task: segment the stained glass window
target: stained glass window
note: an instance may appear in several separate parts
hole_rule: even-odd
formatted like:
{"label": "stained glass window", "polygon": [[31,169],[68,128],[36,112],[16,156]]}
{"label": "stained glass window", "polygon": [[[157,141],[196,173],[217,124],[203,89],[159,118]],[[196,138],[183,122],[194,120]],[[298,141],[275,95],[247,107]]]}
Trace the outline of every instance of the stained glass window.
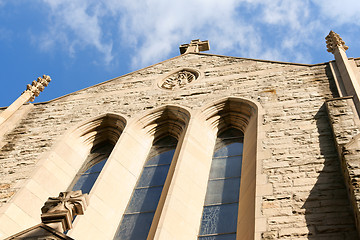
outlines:
{"label": "stained glass window", "polygon": [[219,134],[216,142],[211,167],[208,183],[199,236],[199,240],[236,240],[237,219],[239,203],[239,198],[242,160],[243,142],[243,133],[235,128],[231,128]]}
{"label": "stained glass window", "polygon": [[175,150],[177,144],[177,140],[169,135],[155,142],[152,147],[146,162],[136,186],[124,215],[115,235],[114,239],[119,240],[142,240],[147,238],[152,222],[162,191],[168,172]]}
{"label": "stained glass window", "polygon": [[89,193],[99,175],[109,156],[114,146],[113,144],[108,142],[104,142],[93,147],[84,164],[80,170],[77,174],[70,188],[73,191],[82,190],[82,193]]}

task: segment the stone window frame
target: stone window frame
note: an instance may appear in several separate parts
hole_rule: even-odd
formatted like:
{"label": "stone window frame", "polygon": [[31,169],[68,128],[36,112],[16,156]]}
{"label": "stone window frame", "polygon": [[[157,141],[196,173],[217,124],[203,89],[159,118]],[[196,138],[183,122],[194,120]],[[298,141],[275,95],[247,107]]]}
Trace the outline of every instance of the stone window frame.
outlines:
{"label": "stone window frame", "polygon": [[[185,133],[190,117],[190,112],[185,108],[173,105],[168,105],[153,109],[134,117],[127,124],[101,174],[100,179],[90,193],[90,203],[85,214],[75,220],[73,229],[67,234],[75,239],[79,239],[85,234],[93,236],[94,238],[113,239],[115,233],[125,211],[150,150],[153,142],[166,135],[171,135],[179,140],[163,189],[153,220],[149,235],[156,233],[158,223],[160,216],[164,210],[164,202],[168,195],[167,189],[169,188],[179,152],[181,148],[181,140]],[[111,185],[111,189],[107,186]]]}
{"label": "stone window frame", "polygon": [[[238,209],[239,201],[241,174],[243,141],[244,135],[241,131],[236,128],[229,126],[218,131],[213,153],[211,164],[211,170],[209,176],[207,189],[205,197],[205,202],[203,208],[203,212],[198,239],[202,239],[210,237],[218,237],[228,235],[228,236],[236,234],[236,230],[231,232],[230,229],[224,230],[226,229],[219,230],[223,227],[218,228],[212,232],[211,229],[212,221],[208,219],[204,221],[204,216],[208,217],[214,214],[208,214],[214,211],[209,211],[210,208],[219,210],[219,219],[231,218],[231,214],[234,210],[229,211],[224,209],[234,208]],[[230,165],[227,164],[232,164],[232,171],[228,172],[223,175],[219,174],[220,166],[215,164],[216,161],[221,161],[227,170]],[[221,193],[223,197],[225,193],[227,197],[221,199],[217,197],[211,197],[209,191],[213,194]],[[233,226],[235,227],[237,223],[237,214],[232,217],[234,217]],[[237,198],[233,195],[228,194],[233,191],[238,191]],[[237,145],[236,150],[233,149],[228,152],[229,146],[233,146]],[[221,183],[215,191],[214,184]],[[238,183],[240,185],[235,188],[229,188],[230,186],[235,187]],[[229,136],[225,134],[234,134],[235,131],[236,135]],[[218,152],[221,149],[226,149],[226,151]],[[227,222],[226,224],[228,227],[232,224]],[[239,172],[235,171],[236,167],[238,167]],[[217,221],[218,226],[221,221]],[[235,164],[239,162],[239,166]],[[213,186],[209,188],[209,184]],[[213,176],[211,173],[213,170]],[[221,209],[223,209],[224,213]]]}
{"label": "stone window frame", "polygon": [[[2,222],[0,229],[10,236],[15,233],[40,223],[40,209],[49,197],[57,196],[60,192],[68,189],[76,174],[83,164],[92,146],[106,139],[111,139],[115,144],[121,134],[127,123],[127,119],[119,114],[110,113],[106,113],[78,123],[67,131],[57,139],[49,151],[44,153],[36,164],[35,169],[30,178],[26,180],[15,195],[6,206],[1,214]],[[93,185],[95,186],[98,181]]]}
{"label": "stone window frame", "polygon": [[[114,239],[125,239],[123,235],[129,234],[128,227],[133,226],[134,228],[131,232],[131,239],[137,238],[141,239],[146,238],[149,234],[151,225],[154,221],[154,215],[159,204],[160,196],[162,194],[166,196],[163,192],[163,189],[172,161],[175,160],[174,155],[176,148],[178,144],[178,140],[171,136],[167,135],[159,139],[154,140],[148,156],[133,192],[128,204],[127,209],[123,215],[123,216],[116,233]],[[163,154],[154,149],[163,149],[166,157],[160,162],[154,161],[154,157]],[[144,179],[144,174],[152,172],[153,169],[157,175],[154,175],[155,181],[146,181],[145,179],[149,180],[146,176]],[[132,200],[142,198],[140,197],[145,197],[146,201],[143,202],[143,205],[139,205]],[[174,143],[169,145],[169,142],[163,139],[165,139],[172,141]],[[149,217],[152,221],[146,221]],[[158,199],[155,195],[160,194]],[[138,221],[144,224],[139,225]],[[148,196],[148,192],[152,192]],[[167,167],[167,171],[163,171],[166,169]],[[134,195],[136,191],[138,193]]]}
{"label": "stone window frame", "polygon": [[[184,107],[169,105],[152,110],[130,120],[114,149],[112,161],[107,165],[108,169],[104,169],[103,178],[111,171],[115,173],[114,166],[115,162],[127,169],[120,170],[119,182],[111,187],[122,191],[109,193],[105,189],[110,181],[100,181],[93,192],[104,195],[103,199],[113,198],[111,211],[112,217],[105,218],[106,213],[99,214],[99,209],[91,209],[95,203],[91,203],[85,215],[81,216],[77,225],[69,232],[69,236],[78,239],[84,234],[113,238],[108,233],[115,234],[118,225],[124,213],[153,141],[169,130],[163,120],[171,116],[171,131],[179,140],[169,172],[159,202],[148,236],[149,239],[177,239],[177,235],[187,239],[197,239],[200,226],[212,156],[218,131],[224,127],[230,122],[244,132],[244,145],[242,175],[240,192],[237,231],[242,233],[236,239],[261,239],[261,233],[266,230],[266,219],[261,212],[261,200],[263,196],[272,194],[272,185],[268,183],[266,175],[262,174],[262,165],[260,160],[266,157],[259,144],[262,138],[261,129],[261,118],[263,111],[260,105],[254,101],[237,97],[227,97],[212,102],[199,109],[188,109]],[[176,122],[179,120],[187,123],[180,125]],[[98,202],[94,205],[102,206]],[[119,174],[119,168],[115,171]],[[122,157],[118,157],[120,152]]]}
{"label": "stone window frame", "polygon": [[[237,122],[238,128],[242,128],[245,136],[244,143],[243,168],[241,186],[247,186],[240,189],[240,203],[243,207],[239,209],[238,229],[242,234],[242,239],[261,239],[261,232],[266,231],[266,219],[261,212],[261,200],[263,195],[272,195],[272,185],[268,183],[266,175],[262,174],[261,160],[266,158],[266,153],[260,146],[261,140],[265,138],[261,132],[261,119],[263,111],[260,105],[252,100],[236,97],[229,97],[216,100],[210,100],[204,107],[191,109],[183,106],[169,105],[150,110],[133,117],[129,120],[117,114],[101,114],[115,117],[117,126],[123,126],[122,132],[109,158],[93,188],[90,193],[90,204],[85,214],[75,219],[73,229],[68,232],[68,236],[78,239],[85,235],[90,235],[99,239],[103,238],[112,239],[120,222],[154,139],[169,132],[178,138],[178,143],[165,185],[166,192],[162,193],[149,234],[149,238],[174,239],[178,236],[188,239],[196,239],[199,231],[212,155],[217,133],[223,124],[228,120]],[[87,154],[88,150],[81,148],[81,141],[89,143],[94,135],[87,133],[85,128],[80,127],[89,122],[88,128],[94,125],[99,116],[76,125],[63,136],[52,149],[42,157],[38,164],[39,168],[29,180],[26,186],[16,194],[8,208],[12,212],[20,210],[22,206],[15,204],[27,202],[32,204],[26,206],[30,213],[18,214],[18,219],[11,219],[12,214],[3,214],[1,220],[7,220],[9,231],[13,234],[40,222],[40,209],[48,197],[58,195],[59,191],[67,188],[80,167],[82,163],[71,170],[67,161],[73,159],[78,159]],[[46,181],[44,186],[37,180],[39,176],[43,179],[47,179],[56,168],[69,175],[61,178],[65,181],[59,181],[59,176],[54,176],[53,185]],[[224,118],[225,109],[234,109],[234,113]],[[71,158],[61,157],[63,152],[70,154]],[[171,123],[167,128],[165,122]],[[78,151],[68,151],[73,148]]]}
{"label": "stone window frame", "polygon": [[[182,107],[171,105],[167,105],[148,112],[132,121],[128,128],[129,129],[137,130],[137,135],[142,138],[142,143],[149,152],[153,143],[167,135],[170,135],[178,140],[177,146],[168,172],[158,204],[148,236],[154,235],[157,228],[158,222],[164,206],[164,202],[168,194],[169,186],[172,180],[172,176],[176,165],[178,154],[181,148],[181,141],[186,130],[190,117],[190,112]],[[140,175],[148,155],[147,153],[139,162],[138,166],[141,166],[137,170],[137,180]],[[130,201],[131,195],[128,196],[126,203]],[[124,216],[125,208],[120,217]],[[135,183],[133,187],[131,190],[135,188]],[[117,224],[121,224],[120,220]]]}
{"label": "stone window frame", "polygon": [[[267,178],[262,172],[262,166],[257,157],[263,154],[258,144],[261,140],[259,132],[261,118],[263,111],[260,105],[254,101],[237,97],[228,97],[212,102],[204,107],[192,111],[192,117],[183,139],[183,143],[177,159],[177,163],[164,205],[164,209],[160,216],[158,227],[150,239],[177,239],[177,235],[184,239],[197,239],[201,223],[201,220],[212,156],[218,131],[230,121],[239,129],[244,132],[244,145],[242,174],[239,203],[241,207],[238,213],[237,232],[242,232],[236,239],[261,239],[261,232],[266,230],[266,221],[261,212],[261,202],[262,196],[272,194],[272,185],[267,182]],[[232,114],[226,114],[230,108]]]}
{"label": "stone window frame", "polygon": [[234,97],[228,97],[203,108],[202,113],[204,115],[206,124],[213,135],[212,137],[216,139],[218,134],[228,128],[232,127],[238,129],[244,133],[242,168],[240,188],[237,231],[242,236],[237,235],[237,239],[254,239],[255,229],[255,204],[257,169],[257,145],[258,121],[259,115],[258,111],[259,107],[251,101],[245,99]]}
{"label": "stone window frame", "polygon": [[[95,159],[94,158],[90,159],[88,158],[90,154],[94,147],[97,147],[107,142],[114,146],[113,147],[107,159],[109,158],[120,136],[126,125],[126,121],[118,119],[117,115],[110,114],[106,114],[100,116],[93,120],[90,120],[89,123],[83,125],[78,127],[76,131],[77,131],[82,147],[87,149],[87,153],[86,158],[82,161],[82,165],[79,170],[76,174],[72,182],[68,187],[68,191],[71,191],[79,177],[79,173],[83,172],[100,162],[104,160],[103,158]],[[100,176],[102,169],[99,174]],[[94,186],[96,182],[92,185]]]}
{"label": "stone window frame", "polygon": [[[72,183],[69,186],[67,191],[73,191],[82,190],[82,193],[89,193],[91,190],[101,172],[115,145],[109,141],[105,141],[93,146],[90,151],[82,166],[74,178]],[[89,181],[84,182],[79,180],[85,178],[90,180],[92,183],[91,176],[96,176],[93,181],[92,185],[89,185]],[[90,189],[87,191],[83,189]],[[83,183],[88,182],[85,184]],[[98,167],[101,166],[103,167]]]}

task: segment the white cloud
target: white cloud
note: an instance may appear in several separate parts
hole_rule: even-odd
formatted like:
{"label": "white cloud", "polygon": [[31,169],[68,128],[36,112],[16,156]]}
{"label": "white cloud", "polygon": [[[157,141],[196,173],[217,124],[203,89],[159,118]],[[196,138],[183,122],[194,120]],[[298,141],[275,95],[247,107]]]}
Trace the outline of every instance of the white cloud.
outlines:
{"label": "white cloud", "polygon": [[336,0],[313,0],[314,3],[319,7],[322,17],[329,19],[336,25],[340,25],[348,23],[353,24],[360,26],[360,1],[356,0],[344,0],[340,1]]}
{"label": "white cloud", "polygon": [[50,21],[49,32],[43,33],[43,35],[38,39],[43,46],[41,47],[49,49],[56,46],[60,43],[64,45],[71,54],[75,54],[78,48],[80,49],[86,46],[91,46],[103,54],[105,63],[110,63],[113,57],[111,53],[112,47],[112,42],[104,42],[102,38],[103,33],[99,22],[104,13],[101,9],[101,5],[96,2],[92,3],[88,1],[81,0],[77,1],[67,0],[44,0],[51,8],[49,15]]}
{"label": "white cloud", "polygon": [[133,60],[133,66],[138,67],[143,66],[166,57],[175,48],[174,43],[185,43],[195,38],[209,39],[211,47],[217,53],[244,57],[274,59],[285,61],[298,61],[311,63],[311,54],[303,52],[309,52],[316,48],[323,48],[324,29],[329,30],[327,26],[321,23],[314,13],[318,10],[312,8],[310,0],[297,0],[293,1],[281,0],[259,0],[225,1],[221,2],[212,0],[204,1],[194,1],[186,0],[169,3],[164,0],[152,0],[144,4],[134,1],[123,1],[121,28],[121,32],[126,33],[125,39],[137,48]]}
{"label": "white cloud", "polygon": [[252,26],[247,26],[243,18],[237,15],[236,9],[240,1],[227,1],[221,2],[216,0],[198,1],[187,0],[171,2],[171,4],[165,0],[146,1],[147,4],[133,1],[124,1],[121,26],[121,31],[126,34],[125,38],[131,43],[138,46],[133,62],[135,66],[144,66],[154,59],[160,59],[167,55],[179,44],[188,42],[192,39],[201,38],[208,38],[215,49],[229,49],[238,46],[247,51],[250,49],[257,51],[257,44],[252,44],[259,40]]}
{"label": "white cloud", "polygon": [[[51,25],[48,33],[44,33],[42,37],[42,48],[49,49],[55,47],[60,43],[67,48],[70,54],[76,55],[77,51],[86,47],[94,48],[103,55],[106,64],[110,63],[117,53],[113,53],[113,44],[125,48],[132,49],[132,68],[139,68],[166,58],[170,55],[179,44],[188,42],[192,39],[200,38],[204,40],[208,39],[212,48],[217,53],[245,57],[274,59],[286,61],[291,60],[311,62],[312,60],[310,52],[314,49],[323,49],[325,43],[323,39],[329,30],[328,22],[335,18],[339,25],[355,21],[360,26],[360,9],[358,0],[351,0],[339,2],[335,0],[230,0],[225,1],[211,0],[178,0],[169,2],[168,0],[146,0],[142,1],[130,0],[105,0],[101,1],[91,0],[41,0],[50,6],[49,18]],[[109,28],[107,25],[110,20],[117,28]]]}

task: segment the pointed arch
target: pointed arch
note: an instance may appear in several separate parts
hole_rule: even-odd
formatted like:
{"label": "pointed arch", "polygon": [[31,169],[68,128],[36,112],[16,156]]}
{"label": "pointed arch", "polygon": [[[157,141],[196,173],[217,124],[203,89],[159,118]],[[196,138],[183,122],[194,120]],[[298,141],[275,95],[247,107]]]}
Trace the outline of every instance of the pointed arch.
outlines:
{"label": "pointed arch", "polygon": [[178,106],[168,105],[153,110],[147,113],[134,122],[137,127],[142,133],[144,138],[151,139],[149,149],[146,160],[145,160],[127,207],[120,222],[116,233],[114,239],[135,239],[152,238],[157,228],[158,222],[163,209],[165,200],[168,194],[168,190],[170,185],[177,160],[178,152],[180,151],[183,135],[187,127],[190,117],[190,112]]}
{"label": "pointed arch", "polygon": [[[58,139],[48,152],[44,153],[36,164],[36,168],[32,175],[24,184],[24,185],[13,198],[9,204],[9,208],[16,208],[20,210],[22,214],[19,218],[26,216],[27,221],[27,225],[20,226],[24,229],[39,223],[40,219],[39,211],[49,196],[57,196],[61,191],[65,191],[73,181],[74,177],[84,163],[87,156],[93,147],[103,142],[108,141],[115,144],[127,122],[125,118],[117,114],[107,113],[81,122],[76,124],[68,130]],[[23,199],[32,199],[30,205]],[[5,216],[9,213],[4,212]]]}
{"label": "pointed arch", "polygon": [[170,135],[178,139],[185,129],[190,119],[190,112],[186,109],[182,107],[174,105],[166,105],[153,110],[147,113],[140,117],[135,120],[137,126],[143,130],[147,135],[152,136],[156,138],[160,138],[164,135]]}
{"label": "pointed arch", "polygon": [[118,114],[111,113],[107,113],[101,115],[82,122],[74,127],[69,131],[72,136],[81,140],[84,144],[89,145],[95,145],[101,142],[106,140],[112,142],[114,145],[119,138],[126,125],[126,119]]}
{"label": "pointed arch", "polygon": [[204,117],[206,122],[208,123],[212,130],[217,130],[223,131],[227,128],[233,127],[245,132],[245,131],[251,120],[257,113],[258,106],[254,103],[252,101],[236,97],[228,97],[216,101],[204,107],[201,112]]}
{"label": "pointed arch", "polygon": [[120,136],[126,124],[125,118],[115,114],[106,113],[80,124],[73,130],[72,135],[74,137],[79,141],[82,148],[86,149],[87,157],[83,160],[83,164],[75,176],[71,184],[69,185],[68,190],[82,190],[83,193],[89,193],[96,181]]}
{"label": "pointed arch", "polygon": [[[253,239],[255,232],[255,213],[256,191],[257,149],[258,107],[254,102],[245,99],[234,97],[229,98],[221,99],[210,104],[202,109],[201,114],[206,124],[212,133],[214,138],[218,138],[232,129],[239,129],[243,134],[244,138],[239,143],[243,144],[242,156],[239,161],[242,160],[241,173],[241,177],[238,201],[236,208],[238,212],[237,217],[233,219],[236,230],[236,239]],[[205,233],[210,232],[213,234],[223,234],[222,230],[218,230],[206,231],[204,226],[208,223],[204,207],[203,223],[199,234],[204,236],[198,239],[207,238]],[[219,213],[217,222],[210,227],[217,228],[222,228],[221,223],[221,213]],[[214,145],[214,155],[213,159],[216,158],[216,150]],[[225,215],[229,213],[224,210]],[[230,231],[228,227],[225,231]],[[218,205],[219,208],[223,205]],[[209,184],[211,179],[210,175]],[[208,185],[208,191],[210,191]]]}

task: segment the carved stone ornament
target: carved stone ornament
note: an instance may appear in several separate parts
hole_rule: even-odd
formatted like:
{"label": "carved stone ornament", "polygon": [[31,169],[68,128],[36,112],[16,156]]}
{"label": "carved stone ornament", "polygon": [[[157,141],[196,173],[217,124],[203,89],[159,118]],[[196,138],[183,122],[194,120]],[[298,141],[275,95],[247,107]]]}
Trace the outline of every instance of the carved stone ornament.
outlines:
{"label": "carved stone ornament", "polygon": [[40,77],[37,78],[37,80],[32,82],[32,84],[28,84],[27,87],[26,91],[30,91],[32,94],[29,100],[30,102],[34,101],[35,97],[38,97],[41,91],[42,92],[47,85],[48,87],[48,85],[51,80],[50,76],[46,75],[43,75],[42,78]]}
{"label": "carved stone ornament", "polygon": [[43,223],[47,224],[61,222],[64,231],[68,230],[72,228],[72,222],[73,218],[77,215],[83,215],[86,208],[88,204],[88,194],[82,194],[81,190],[76,191],[62,192],[61,191],[58,197],[51,197],[45,202],[44,207],[41,208],[42,213],[41,218]]}
{"label": "carved stone ornament", "polygon": [[327,51],[333,53],[334,53],[334,50],[338,47],[342,48],[345,52],[348,48],[349,47],[345,45],[345,43],[339,35],[339,34],[336,33],[332,31],[325,37],[327,46]]}
{"label": "carved stone ornament", "polygon": [[199,74],[197,72],[188,70],[181,70],[171,75],[165,79],[166,80],[162,82],[161,87],[162,88],[170,90],[172,90],[184,87],[186,85],[194,81],[198,78]]}

